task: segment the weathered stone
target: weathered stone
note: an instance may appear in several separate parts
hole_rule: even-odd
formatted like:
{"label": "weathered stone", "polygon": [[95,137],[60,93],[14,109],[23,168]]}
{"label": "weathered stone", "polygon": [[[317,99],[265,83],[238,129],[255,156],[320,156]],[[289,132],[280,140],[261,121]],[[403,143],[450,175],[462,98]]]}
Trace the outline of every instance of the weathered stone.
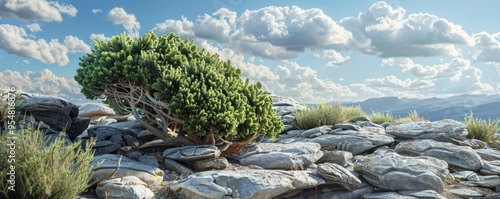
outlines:
{"label": "weathered stone", "polygon": [[331,163],[325,163],[317,166],[317,172],[320,176],[324,178],[326,182],[331,182],[337,184],[338,184],[347,190],[350,191],[357,189],[361,184],[361,181],[349,171],[341,166],[337,164]]}
{"label": "weathered stone", "polygon": [[154,194],[151,190],[147,188],[147,184],[138,178],[134,176],[126,176],[122,178],[117,178],[104,181],[99,183],[96,189],[96,193],[99,198],[113,198],[134,199],[149,199],[154,198]]}
{"label": "weathered stone", "polygon": [[410,191],[390,192],[383,192],[377,193],[367,194],[362,197],[362,199],[421,199],[425,198],[431,199],[429,198],[436,199],[446,199],[446,198],[435,191],[433,190],[423,190],[421,191]]}
{"label": "weathered stone", "polygon": [[159,167],[160,166],[157,159],[152,155],[145,155],[141,156],[138,160],[139,160],[139,162],[150,165],[155,167]]}
{"label": "weathered stone", "polygon": [[477,175],[475,172],[471,171],[459,171],[461,172],[456,172],[451,174],[453,177],[458,179],[465,180],[469,179],[470,176],[474,175],[478,176]]}
{"label": "weathered stone", "polygon": [[465,146],[459,146],[446,142],[441,142],[429,139],[421,139],[419,140],[412,140],[404,141],[400,143],[395,147],[395,151],[401,155],[422,156],[427,156],[434,157],[438,159],[446,161],[449,165],[459,167],[470,170],[477,170],[481,169],[483,164],[480,157],[471,147]]}
{"label": "weathered stone", "polygon": [[457,140],[453,139],[453,143],[462,146],[468,146],[474,149],[491,149],[491,147],[485,142],[480,140],[474,139]]}
{"label": "weathered stone", "polygon": [[[339,150],[348,151],[356,155],[360,154],[374,148],[392,143],[395,140],[390,136],[373,133],[366,131],[360,131],[346,130],[344,131],[332,131],[327,134],[322,135],[308,140],[307,141],[319,143],[322,150]],[[286,139],[279,142],[281,143],[287,141]]]}
{"label": "weathered stone", "polygon": [[111,108],[104,104],[98,103],[84,103],[86,104],[82,104],[79,108],[79,112],[78,117],[88,118],[93,119],[100,117],[104,117],[113,116],[115,115],[115,112]]}
{"label": "weathered stone", "polygon": [[500,160],[496,160],[498,161],[483,161],[483,166],[480,171],[481,174],[486,175],[500,175]]}
{"label": "weathered stone", "polygon": [[460,189],[450,189],[449,192],[462,198],[482,197],[484,196],[480,193],[476,191],[469,189],[462,188]]}
{"label": "weathered stone", "polygon": [[351,191],[348,191],[343,188],[339,187],[332,187],[332,185],[328,185],[329,188],[323,191],[317,195],[316,199],[355,199],[360,198],[364,195],[368,194],[373,193],[373,186],[372,186],[367,183],[363,181],[362,181],[361,185],[356,189]]}
{"label": "weathered stone", "polygon": [[72,118],[71,126],[66,132],[66,133],[69,137],[69,139],[73,141],[80,135],[88,128],[90,123],[90,119],[84,118]]}
{"label": "weathered stone", "polygon": [[436,191],[439,193],[443,192],[444,188],[445,179],[449,174],[448,165],[445,161],[430,157],[425,156],[413,157],[402,156],[391,150],[377,150],[371,155],[355,157],[354,167],[354,171],[359,172],[362,178],[372,185],[383,189],[395,191],[406,190],[426,190],[428,189]]}
{"label": "weathered stone", "polygon": [[321,163],[326,162],[339,164],[344,166],[345,162],[349,161],[349,160],[353,159],[353,155],[351,152],[345,151],[328,151],[324,150],[323,152],[323,156],[315,163]]}
{"label": "weathered stone", "polygon": [[108,118],[100,120],[100,123],[103,125],[108,125],[112,124],[117,123],[117,120],[112,118]]}
{"label": "weathered stone", "polygon": [[219,158],[211,159],[196,161],[192,162],[191,165],[195,170],[200,171],[204,171],[216,169],[214,170],[220,170],[224,169],[228,167],[229,163],[227,159],[223,157],[217,157]]}
{"label": "weathered stone", "polygon": [[252,199],[271,198],[294,190],[315,187],[326,182],[313,171],[294,171],[272,170],[220,170],[218,171],[206,171],[193,174],[182,180],[174,183],[170,185],[170,189],[180,198],[200,199],[206,199],[211,198],[215,199],[228,198],[245,198]]}
{"label": "weathered stone", "polygon": [[316,162],[323,154],[320,149],[321,148],[319,144],[311,142],[298,142],[291,144],[267,143],[260,143],[244,148],[240,154],[234,155],[230,157],[237,159],[241,165],[245,166],[252,165],[256,165],[266,169],[300,170],[306,168],[311,164]]}
{"label": "weathered stone", "polygon": [[165,158],[163,162],[164,167],[169,170],[174,171],[180,174],[190,174],[194,173],[191,169],[175,161],[168,158]]}
{"label": "weathered stone", "polygon": [[400,139],[431,139],[439,141],[449,142],[453,142],[453,139],[460,140],[465,140],[468,134],[468,131],[465,124],[454,120],[447,119],[438,121],[430,122],[414,122],[393,124],[387,127],[386,128],[386,133],[391,134],[395,136]]}
{"label": "weathered stone", "polygon": [[190,162],[194,161],[203,160],[219,157],[221,153],[219,149],[216,146],[212,145],[196,145],[194,146],[188,146],[172,148],[166,149],[163,153],[163,157],[184,162]]}
{"label": "weathered stone", "polygon": [[479,186],[483,187],[494,188],[499,184],[500,184],[500,176],[496,175],[492,175],[490,176],[479,176],[479,180],[475,181],[465,181],[460,183],[467,186]]}
{"label": "weathered stone", "polygon": [[[117,128],[110,125],[106,126],[94,126],[87,129],[88,137],[97,137],[96,144],[93,148],[97,149],[96,150],[96,155],[111,153],[117,153],[116,149],[122,147],[131,145],[134,146],[139,143],[133,143],[133,140],[136,139],[136,135],[132,132],[126,129]],[[110,146],[109,142],[113,142],[113,147],[108,147],[105,149],[100,149],[101,147]],[[101,143],[107,143],[105,145]]]}
{"label": "weathered stone", "polygon": [[95,155],[110,154],[117,154],[121,146],[120,144],[107,140],[103,140],[101,141],[97,141],[93,147],[91,147],[95,150],[94,153]]}
{"label": "weathered stone", "polygon": [[63,99],[54,97],[27,97],[23,98],[24,102],[18,107],[16,112],[22,115],[31,116],[37,121],[42,121],[48,125],[49,125],[51,129],[58,131],[63,131],[67,130],[71,128],[72,121],[73,115],[78,114],[78,110],[77,106]]}
{"label": "weathered stone", "polygon": [[323,126],[322,126],[310,129],[305,131],[301,133],[301,137],[308,138],[317,137],[321,135],[325,134],[330,131],[332,130],[333,125],[325,125]]}
{"label": "weathered stone", "polygon": [[[92,182],[98,180],[106,178],[118,168],[119,168],[114,176],[118,178],[126,176],[136,176],[144,182],[148,184],[155,185],[160,185],[163,180],[163,171],[156,167],[138,162],[129,158],[123,156],[112,154],[96,155],[91,163],[92,166],[100,165],[98,167],[93,169],[93,172],[91,180]],[[118,159],[122,158],[120,162],[118,167]]]}
{"label": "weathered stone", "polygon": [[361,131],[362,129],[359,125],[347,123],[348,124],[336,124],[331,128],[334,129],[339,129],[339,128],[343,130],[350,130]]}
{"label": "weathered stone", "polygon": [[475,151],[479,154],[482,159],[490,161],[500,160],[500,151],[492,149],[476,149]]}

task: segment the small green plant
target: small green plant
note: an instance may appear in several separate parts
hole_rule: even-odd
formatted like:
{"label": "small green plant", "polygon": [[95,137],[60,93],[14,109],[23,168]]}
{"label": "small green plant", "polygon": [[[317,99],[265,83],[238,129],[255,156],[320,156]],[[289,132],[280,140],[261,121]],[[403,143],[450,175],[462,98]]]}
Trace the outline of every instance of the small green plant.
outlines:
{"label": "small green plant", "polygon": [[[89,166],[93,158],[93,150],[90,149],[94,145],[93,141],[87,144],[85,149],[82,149],[80,141],[74,143],[69,145],[60,137],[47,148],[47,140],[44,140],[42,132],[29,127],[28,129],[16,130],[15,133],[8,131],[0,132],[1,141],[0,144],[0,173],[8,178],[0,181],[0,198],[74,198],[80,193],[86,189],[90,179],[93,167]],[[16,139],[12,138],[15,135]]]}
{"label": "small green plant", "polygon": [[340,101],[331,105],[327,105],[323,103],[321,103],[315,108],[308,107],[303,110],[299,110],[295,112],[296,122],[295,126],[300,129],[309,129],[325,125],[332,125],[340,123],[344,123],[350,119],[357,117],[366,115],[359,106],[355,107],[347,107],[341,106]]}
{"label": "small green plant", "polygon": [[385,123],[383,122],[396,123],[405,123],[410,122],[427,121],[426,119],[419,116],[416,110],[414,110],[409,113],[407,117],[403,117],[395,118],[392,114],[391,112],[386,112],[385,114],[378,112],[376,112],[372,111],[372,113],[369,117],[373,123],[380,124]]}
{"label": "small green plant", "polygon": [[372,109],[372,113],[373,114],[369,115],[370,120],[374,123],[379,124],[383,124],[381,123],[387,122],[392,123],[393,121],[393,116],[391,112],[382,113],[378,112],[374,112]]}
{"label": "small green plant", "polygon": [[485,119],[474,118],[472,111],[469,115],[464,118],[464,122],[469,132],[469,137],[473,139],[476,139],[481,140],[489,144],[493,144],[498,143],[497,137],[497,133],[500,129],[499,125],[499,119],[494,120],[488,119],[488,121],[484,120]]}

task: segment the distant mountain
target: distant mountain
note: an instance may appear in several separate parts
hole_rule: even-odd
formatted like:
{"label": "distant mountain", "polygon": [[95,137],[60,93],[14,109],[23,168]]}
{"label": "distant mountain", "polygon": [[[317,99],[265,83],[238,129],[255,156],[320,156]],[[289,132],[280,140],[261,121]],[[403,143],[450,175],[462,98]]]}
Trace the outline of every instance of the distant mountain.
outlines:
{"label": "distant mountain", "polygon": [[436,98],[418,99],[391,97],[373,98],[360,102],[356,102],[342,103],[346,106],[359,106],[367,113],[372,113],[372,111],[385,113],[386,112],[390,112],[397,117],[406,117],[411,111],[416,110],[420,116],[433,121],[444,119],[454,119],[458,121],[462,121],[467,113],[467,116],[472,111],[476,117],[488,120],[488,118],[495,119],[500,117],[500,95],[473,95],[467,94],[465,95],[459,95],[446,98]]}

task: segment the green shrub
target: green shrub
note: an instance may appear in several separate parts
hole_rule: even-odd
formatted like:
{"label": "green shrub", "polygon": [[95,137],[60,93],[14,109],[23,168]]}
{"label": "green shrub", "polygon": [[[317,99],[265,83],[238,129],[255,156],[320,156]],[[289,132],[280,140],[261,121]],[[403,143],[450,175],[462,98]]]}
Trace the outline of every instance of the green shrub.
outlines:
{"label": "green shrub", "polygon": [[361,116],[365,115],[359,106],[353,107],[347,107],[341,106],[340,101],[331,105],[325,105],[324,103],[320,103],[316,108],[312,108],[308,107],[306,109],[302,110],[295,111],[296,122],[295,126],[300,129],[309,129],[325,125],[333,125],[346,122],[350,119]]}
{"label": "green shrub", "polygon": [[464,118],[464,122],[466,125],[469,133],[469,137],[473,139],[476,139],[481,140],[488,143],[489,144],[493,144],[498,142],[497,137],[497,133],[500,129],[498,125],[499,124],[499,120],[498,119],[494,120],[489,119],[488,121],[484,120],[485,119],[474,118],[472,111],[469,115]]}
{"label": "green shrub", "polygon": [[374,112],[372,109],[372,114],[371,114],[368,116],[372,122],[377,124],[381,124],[385,122],[393,123],[393,117],[392,113],[388,112],[385,113],[385,114],[378,112]]}
{"label": "green shrub", "polygon": [[412,119],[408,117],[401,117],[403,118],[398,118],[393,121],[393,123],[403,123],[414,122],[413,119]]}
{"label": "green shrub", "polygon": [[[64,140],[59,138],[49,147],[46,146],[47,142],[40,131],[31,129],[17,130],[14,135],[10,131],[0,132],[1,136],[0,149],[0,168],[2,175],[8,177],[0,181],[0,198],[17,198],[21,199],[36,198],[74,198],[87,187],[91,176],[91,172],[93,168],[89,166],[93,158],[93,151],[91,147],[95,142],[88,144],[84,151],[81,148],[81,142],[76,142],[71,145],[65,144]],[[10,179],[10,175],[5,174],[15,172],[15,187],[10,187],[16,190],[14,192],[8,188],[12,185],[7,179]],[[15,140],[11,138],[12,136],[17,136]],[[15,141],[15,145],[10,142]],[[11,166],[16,167],[11,170]]]}
{"label": "green shrub", "polygon": [[[82,93],[88,98],[106,97],[104,102],[121,112],[131,112],[143,126],[156,136],[167,142],[171,141],[168,135],[170,131],[179,132],[179,136],[176,142],[180,142],[184,145],[199,144],[213,144],[219,141],[229,143],[233,140],[251,139],[260,134],[272,137],[283,130],[283,125],[272,108],[272,99],[266,92],[262,91],[260,83],[252,84],[241,79],[241,71],[233,67],[229,61],[223,61],[216,55],[210,54],[204,50],[197,47],[192,41],[182,40],[174,34],[158,36],[151,32],[141,37],[134,39],[124,34],[112,37],[110,42],[95,41],[92,52],[81,58],[75,79],[82,87]],[[138,112],[145,113],[141,116]]]}

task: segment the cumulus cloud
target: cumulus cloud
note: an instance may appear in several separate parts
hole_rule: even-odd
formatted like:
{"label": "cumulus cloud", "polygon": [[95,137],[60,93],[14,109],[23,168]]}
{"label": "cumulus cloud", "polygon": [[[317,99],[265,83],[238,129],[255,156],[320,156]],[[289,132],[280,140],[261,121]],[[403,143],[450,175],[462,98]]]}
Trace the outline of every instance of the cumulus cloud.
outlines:
{"label": "cumulus cloud", "polygon": [[436,56],[440,55],[455,56],[461,55],[457,45],[473,45],[474,41],[461,27],[447,20],[428,13],[413,13],[406,16],[406,10],[400,7],[393,8],[385,2],[381,1],[372,5],[366,12],[362,13],[355,17],[347,17],[340,20],[339,24],[352,33],[354,38],[351,47],[365,54],[374,55],[382,57],[404,57],[427,56]]}
{"label": "cumulus cloud", "polygon": [[97,14],[98,13],[102,13],[102,10],[100,9],[92,9],[92,11],[91,9],[92,13]]}
{"label": "cumulus cloud", "polygon": [[162,23],[156,24],[156,25],[152,30],[157,34],[168,34],[172,32],[183,38],[186,38],[195,39],[194,32],[193,34],[193,29],[194,23],[190,21],[185,17],[181,17],[183,18],[180,20],[167,20]]}
{"label": "cumulus cloud", "polygon": [[[198,37],[205,39],[211,39],[219,42],[224,43],[229,41],[230,32],[236,28],[236,12],[230,11],[226,8],[222,8],[212,14],[212,16],[205,14],[204,16],[198,18],[197,25],[193,27],[194,34]],[[214,18],[211,16],[217,17],[219,18]]]}
{"label": "cumulus cloud", "polygon": [[400,79],[394,75],[390,75],[382,78],[378,78],[366,79],[365,82],[368,86],[373,87],[386,87],[391,88],[397,90],[410,90],[426,88],[436,85],[431,81],[427,80],[412,79],[408,78],[404,80]]}
{"label": "cumulus cloud", "polygon": [[47,69],[43,69],[43,70],[35,72],[31,71],[27,71],[23,73],[16,71],[6,70],[0,73],[0,85],[4,85],[13,86],[18,90],[26,92],[41,94],[46,95],[55,96],[64,98],[73,102],[81,102],[85,100],[84,96],[80,92],[81,87],[75,80],[57,76]]}
{"label": "cumulus cloud", "polygon": [[64,39],[64,43],[60,43],[57,39],[52,39],[49,41],[42,39],[30,39],[24,28],[7,24],[0,24],[0,48],[10,54],[14,54],[23,57],[35,59],[47,64],[57,64],[61,66],[67,65],[69,62],[68,53],[75,53],[80,52],[85,53],[90,52],[90,47],[81,40],[73,36],[68,36]]}
{"label": "cumulus cloud", "polygon": [[42,31],[42,30],[39,24],[38,23],[35,23],[27,25],[27,28],[32,32],[38,32]]}
{"label": "cumulus cloud", "polygon": [[0,2],[0,17],[10,18],[15,20],[22,21],[38,20],[50,22],[54,21],[61,22],[62,18],[61,14],[65,14],[74,17],[78,13],[77,9],[73,5],[69,4],[61,4],[56,1],[38,0],[4,0]]}
{"label": "cumulus cloud", "polygon": [[477,47],[479,51],[474,55],[474,59],[477,61],[482,62],[500,62],[500,32],[492,34],[483,31],[472,36],[474,39]]}
{"label": "cumulus cloud", "polygon": [[337,66],[342,64],[350,60],[350,57],[348,56],[344,56],[339,52],[335,50],[331,49],[327,49],[329,50],[322,50],[319,52],[313,53],[313,56],[319,58],[323,59],[328,61],[327,66]]}
{"label": "cumulus cloud", "polygon": [[107,42],[111,40],[111,38],[109,37],[107,37],[103,34],[98,34],[92,33],[89,38],[93,41],[96,40],[101,40]]}
{"label": "cumulus cloud", "polygon": [[70,53],[90,53],[91,51],[90,46],[85,43],[85,42],[81,40],[77,37],[71,35],[65,37],[64,42],[65,46],[68,48]]}
{"label": "cumulus cloud", "polygon": [[106,15],[107,19],[118,25],[122,25],[127,32],[127,33],[133,37],[138,37],[139,35],[140,24],[137,20],[135,16],[133,14],[129,14],[122,8],[116,7],[109,11],[110,12]]}

